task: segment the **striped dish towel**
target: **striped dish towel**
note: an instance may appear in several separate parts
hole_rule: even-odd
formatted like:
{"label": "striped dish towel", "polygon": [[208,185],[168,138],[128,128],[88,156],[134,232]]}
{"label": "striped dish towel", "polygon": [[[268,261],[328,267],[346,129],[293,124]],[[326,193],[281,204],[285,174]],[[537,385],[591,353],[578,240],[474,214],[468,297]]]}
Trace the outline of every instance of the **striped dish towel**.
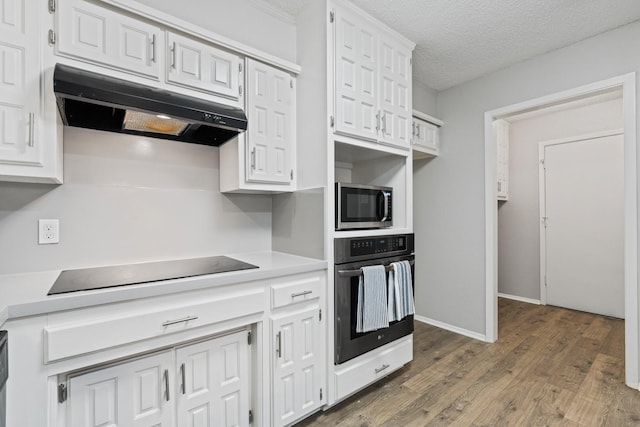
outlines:
{"label": "striped dish towel", "polygon": [[389,326],[387,314],[387,287],[385,269],[383,265],[361,267],[362,273],[359,279],[357,309],[356,332],[362,333],[384,328]]}
{"label": "striped dish towel", "polygon": [[413,290],[411,272],[411,264],[407,261],[390,263],[392,268],[389,273],[388,284],[389,300],[387,308],[387,314],[389,321],[393,321],[400,320],[409,315],[414,314],[414,309]]}

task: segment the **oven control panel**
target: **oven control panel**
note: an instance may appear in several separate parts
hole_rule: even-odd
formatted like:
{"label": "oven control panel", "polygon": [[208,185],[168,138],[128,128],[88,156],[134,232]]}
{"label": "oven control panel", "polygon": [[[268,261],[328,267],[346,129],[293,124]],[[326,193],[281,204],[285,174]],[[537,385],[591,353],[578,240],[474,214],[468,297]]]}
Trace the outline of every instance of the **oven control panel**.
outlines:
{"label": "oven control panel", "polygon": [[383,256],[391,256],[408,254],[412,253],[414,249],[413,234],[402,234],[398,235],[348,238],[342,239],[336,239],[335,244],[335,262],[338,263],[362,259],[377,258]]}
{"label": "oven control panel", "polygon": [[357,239],[351,240],[350,251],[351,256],[357,256],[377,254],[406,250],[406,236],[381,236],[381,237]]}

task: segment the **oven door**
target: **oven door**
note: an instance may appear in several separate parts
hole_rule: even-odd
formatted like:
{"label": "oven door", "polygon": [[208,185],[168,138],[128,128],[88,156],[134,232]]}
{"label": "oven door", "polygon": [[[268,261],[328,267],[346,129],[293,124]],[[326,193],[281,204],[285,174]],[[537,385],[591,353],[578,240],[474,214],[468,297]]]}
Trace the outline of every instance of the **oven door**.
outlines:
{"label": "oven door", "polygon": [[412,333],[414,329],[413,322],[413,315],[407,316],[399,321],[391,322],[389,327],[365,333],[356,333],[356,319],[358,292],[359,274],[353,273],[364,266],[375,265],[388,265],[392,262],[406,260],[411,262],[412,284],[414,276],[413,255],[402,256],[335,265],[335,365],[340,364],[397,339]]}

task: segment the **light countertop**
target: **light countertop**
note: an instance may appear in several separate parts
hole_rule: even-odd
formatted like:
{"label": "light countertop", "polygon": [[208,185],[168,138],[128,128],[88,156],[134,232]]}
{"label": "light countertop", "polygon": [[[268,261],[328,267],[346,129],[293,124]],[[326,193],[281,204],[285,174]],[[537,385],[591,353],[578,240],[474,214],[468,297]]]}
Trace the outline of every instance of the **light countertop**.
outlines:
{"label": "light countertop", "polygon": [[303,273],[327,268],[327,261],[303,257],[277,252],[256,252],[252,253],[234,254],[224,255],[258,266],[258,269],[245,270],[168,280],[86,291],[81,291],[49,296],[47,294],[61,270],[5,275],[0,275],[0,328],[9,319],[55,312],[65,310],[181,292],[259,280],[264,280],[280,276]]}

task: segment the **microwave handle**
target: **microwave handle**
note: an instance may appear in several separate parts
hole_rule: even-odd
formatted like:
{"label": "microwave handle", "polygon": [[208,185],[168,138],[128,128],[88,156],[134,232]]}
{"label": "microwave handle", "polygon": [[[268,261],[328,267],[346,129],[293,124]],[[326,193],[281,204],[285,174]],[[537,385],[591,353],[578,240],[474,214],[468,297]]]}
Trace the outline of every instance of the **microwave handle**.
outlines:
{"label": "microwave handle", "polygon": [[383,191],[381,191],[383,197],[384,205],[383,214],[381,220],[382,222],[386,221],[389,215],[389,196],[387,192]]}

